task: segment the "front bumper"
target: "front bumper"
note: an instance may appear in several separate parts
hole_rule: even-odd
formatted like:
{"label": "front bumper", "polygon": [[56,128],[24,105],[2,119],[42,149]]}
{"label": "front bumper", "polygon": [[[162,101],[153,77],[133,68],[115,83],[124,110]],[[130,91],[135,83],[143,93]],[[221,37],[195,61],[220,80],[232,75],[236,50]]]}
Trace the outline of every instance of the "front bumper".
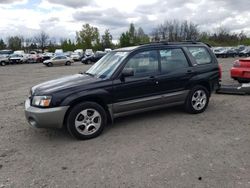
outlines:
{"label": "front bumper", "polygon": [[62,128],[65,115],[69,107],[70,106],[66,106],[51,108],[40,108],[34,107],[30,105],[30,99],[27,99],[25,102],[25,115],[27,120],[31,126],[39,128]]}

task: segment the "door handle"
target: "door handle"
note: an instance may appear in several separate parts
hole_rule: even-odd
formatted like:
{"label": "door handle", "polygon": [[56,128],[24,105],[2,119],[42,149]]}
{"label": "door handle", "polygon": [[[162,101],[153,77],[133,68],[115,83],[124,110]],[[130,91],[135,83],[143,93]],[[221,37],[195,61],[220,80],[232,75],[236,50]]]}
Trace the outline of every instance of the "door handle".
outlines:
{"label": "door handle", "polygon": [[157,79],[156,80],[155,76],[150,76],[149,78],[153,83],[154,81],[156,85],[157,84],[158,86],[159,83]]}

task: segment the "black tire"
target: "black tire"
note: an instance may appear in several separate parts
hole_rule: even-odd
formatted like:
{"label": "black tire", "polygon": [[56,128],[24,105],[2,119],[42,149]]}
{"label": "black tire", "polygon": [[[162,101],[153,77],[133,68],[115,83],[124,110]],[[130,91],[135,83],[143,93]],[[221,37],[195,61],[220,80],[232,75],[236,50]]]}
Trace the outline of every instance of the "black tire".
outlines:
{"label": "black tire", "polygon": [[[94,102],[83,102],[73,107],[70,111],[67,117],[66,126],[67,124],[67,129],[72,136],[78,139],[83,140],[94,138],[100,135],[102,132],[107,123],[107,115],[103,107],[98,104]],[[87,135],[83,133],[80,133],[79,130],[78,130],[80,126],[83,126],[83,128],[80,128],[83,131],[87,130],[86,129],[86,125],[80,125],[77,130],[75,123],[77,117],[78,119],[81,115],[80,112],[85,111],[85,109],[88,113],[87,109],[91,111],[92,110],[94,110],[98,112],[100,116],[97,118],[101,118],[100,122],[101,122],[98,129],[94,129],[95,132],[91,133]],[[82,115],[82,117],[83,119],[79,121],[86,121],[85,117]],[[88,127],[88,128],[89,129],[91,126]]]}
{"label": "black tire", "polygon": [[50,62],[46,65],[49,67],[52,67],[53,65],[54,64]]}
{"label": "black tire", "polygon": [[4,62],[5,61],[1,62],[0,63],[1,66],[5,66],[7,64]]}
{"label": "black tire", "polygon": [[69,62],[68,60],[65,64],[66,66],[70,66],[71,64],[70,60]]}
{"label": "black tire", "polygon": [[[189,113],[194,114],[201,113],[205,111],[208,105],[209,101],[209,96],[210,96],[208,91],[204,86],[198,85],[194,87],[193,87],[189,93],[186,99],[185,106],[185,110]],[[195,94],[196,96],[198,91],[201,91],[203,96],[207,98],[202,100],[201,99],[198,99],[202,101],[199,102],[204,104],[200,104],[200,107],[194,107],[197,103],[194,101],[193,100],[193,96],[195,99]],[[195,102],[195,104],[193,103]]]}

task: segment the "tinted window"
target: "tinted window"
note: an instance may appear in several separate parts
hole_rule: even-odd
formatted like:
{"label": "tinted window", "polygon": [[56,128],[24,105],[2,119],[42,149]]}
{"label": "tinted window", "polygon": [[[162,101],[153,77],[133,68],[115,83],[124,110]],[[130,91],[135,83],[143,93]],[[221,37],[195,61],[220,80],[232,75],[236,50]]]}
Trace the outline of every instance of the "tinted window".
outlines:
{"label": "tinted window", "polygon": [[161,65],[162,71],[163,72],[169,72],[177,70],[188,67],[189,65],[187,60],[182,50],[180,49],[167,49],[163,50],[160,50]]}
{"label": "tinted window", "polygon": [[139,76],[143,76],[158,72],[158,58],[157,51],[145,51],[147,52],[142,52],[135,55],[128,61],[125,67],[126,68],[133,68],[135,76],[137,77]]}
{"label": "tinted window", "polygon": [[203,47],[188,47],[188,49],[192,55],[195,59],[198,65],[199,64],[204,64],[211,63],[211,57],[207,50]]}

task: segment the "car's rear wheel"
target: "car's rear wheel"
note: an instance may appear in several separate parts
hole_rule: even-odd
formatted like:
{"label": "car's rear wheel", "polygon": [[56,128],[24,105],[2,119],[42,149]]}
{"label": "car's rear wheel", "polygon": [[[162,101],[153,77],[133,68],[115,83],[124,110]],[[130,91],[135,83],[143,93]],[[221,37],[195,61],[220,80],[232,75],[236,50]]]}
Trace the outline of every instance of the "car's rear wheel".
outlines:
{"label": "car's rear wheel", "polygon": [[81,140],[90,139],[96,137],[101,134],[103,130],[107,123],[107,116],[105,111],[99,104],[92,102],[85,102],[77,105],[72,108],[69,113],[67,119],[67,128],[70,134],[76,138]]}
{"label": "car's rear wheel", "polygon": [[65,65],[70,66],[71,64],[70,60],[69,62],[68,60],[65,64]]}
{"label": "car's rear wheel", "polygon": [[188,113],[190,113],[195,114],[200,113],[205,111],[209,102],[209,94],[208,90],[204,87],[200,85],[196,85],[198,86],[193,87],[191,91],[189,93],[185,103],[185,108]]}
{"label": "car's rear wheel", "polygon": [[52,67],[53,65],[54,64],[50,62],[46,65],[49,67]]}
{"label": "car's rear wheel", "polygon": [[7,64],[4,62],[0,62],[1,67],[2,66],[5,66]]}

